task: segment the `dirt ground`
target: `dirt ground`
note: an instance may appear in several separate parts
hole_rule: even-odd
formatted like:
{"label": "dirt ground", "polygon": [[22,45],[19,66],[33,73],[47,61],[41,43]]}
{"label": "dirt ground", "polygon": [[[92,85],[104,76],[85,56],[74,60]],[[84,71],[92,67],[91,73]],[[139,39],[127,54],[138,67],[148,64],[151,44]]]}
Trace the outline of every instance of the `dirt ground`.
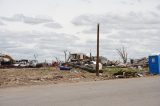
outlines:
{"label": "dirt ground", "polygon": [[112,75],[120,70],[129,71],[139,71],[137,70],[121,69],[117,68],[113,68],[105,69],[102,75],[101,73],[99,77],[98,77],[93,73],[88,72],[81,69],[75,68],[69,71],[62,71],[58,69],[60,68],[49,67],[45,67],[43,68],[14,68],[4,69],[0,69],[0,88],[7,87],[17,86],[26,85],[33,85],[50,84],[67,83],[71,83],[83,81],[94,81],[103,80],[114,79]]}
{"label": "dirt ground", "polygon": [[0,69],[0,88],[3,87],[17,86],[22,85],[46,84],[51,83],[55,84],[59,83],[72,82],[86,81],[101,80],[106,78],[108,78],[104,76],[98,77],[95,76],[95,73],[91,73],[78,69],[73,69],[69,71],[61,71],[58,69],[51,67],[53,68],[18,68],[20,69],[16,68],[4,69]]}

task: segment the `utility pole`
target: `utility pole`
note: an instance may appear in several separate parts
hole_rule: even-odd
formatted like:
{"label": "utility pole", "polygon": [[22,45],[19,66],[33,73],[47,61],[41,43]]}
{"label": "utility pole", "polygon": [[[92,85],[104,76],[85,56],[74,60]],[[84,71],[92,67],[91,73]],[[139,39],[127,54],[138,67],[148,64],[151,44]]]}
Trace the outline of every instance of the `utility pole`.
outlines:
{"label": "utility pole", "polygon": [[96,76],[99,76],[99,22],[97,25],[97,54],[96,67]]}

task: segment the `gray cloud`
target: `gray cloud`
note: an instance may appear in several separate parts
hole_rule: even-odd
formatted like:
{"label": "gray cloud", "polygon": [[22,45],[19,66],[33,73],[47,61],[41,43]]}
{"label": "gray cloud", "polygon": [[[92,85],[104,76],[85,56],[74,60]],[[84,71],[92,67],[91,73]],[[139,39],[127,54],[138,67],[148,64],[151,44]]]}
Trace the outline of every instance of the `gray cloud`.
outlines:
{"label": "gray cloud", "polygon": [[159,10],[160,10],[160,3],[156,8]]}
{"label": "gray cloud", "polygon": [[[117,24],[115,25],[122,24],[160,24],[159,14],[153,12],[148,14],[146,13],[140,13],[142,12],[137,13],[133,12],[129,12],[128,14],[123,15],[110,13],[99,15],[81,15],[72,20],[72,23],[75,25],[93,25],[99,22],[99,23],[106,24],[104,25],[109,24]],[[156,14],[159,17],[155,17]],[[154,15],[152,14],[154,13]]]}
{"label": "gray cloud", "polygon": [[18,22],[23,22],[27,24],[39,24],[43,23],[54,22],[54,20],[50,18],[42,17],[37,17],[39,16],[35,17],[32,17],[26,16],[22,14],[17,14],[11,17],[2,17],[1,15],[0,19],[4,20],[5,21]]}
{"label": "gray cloud", "polygon": [[91,3],[91,1],[89,0],[81,0],[87,3]]}
{"label": "gray cloud", "polygon": [[142,1],[140,0],[128,1],[125,0],[120,2],[125,5],[129,4],[130,5],[135,5],[136,3],[140,3]]}
{"label": "gray cloud", "polygon": [[[125,14],[114,14],[110,13],[99,15],[82,15],[77,17],[72,20],[72,23],[76,26],[85,26],[86,29],[81,32],[83,34],[96,34],[96,23],[100,23],[101,43],[101,55],[111,58],[118,56],[115,50],[117,48],[121,48],[119,47],[124,46],[128,49],[129,53],[129,57],[133,58],[147,56],[152,53],[156,52],[160,52],[158,48],[160,44],[160,35],[159,37],[160,29],[160,14],[155,12],[141,13],[129,12],[131,13]],[[83,46],[90,48],[95,49],[96,45],[96,41],[94,38],[92,41],[88,38],[88,43]]]}
{"label": "gray cloud", "polygon": [[[159,49],[160,41],[160,37],[159,35],[160,31],[146,31],[148,32],[142,31],[136,31],[138,32],[133,31],[129,31],[123,32],[125,31],[120,31],[116,34],[112,34],[108,35],[102,39],[100,36],[100,55],[106,56],[108,58],[113,59],[118,58],[118,53],[117,55],[116,49],[121,47],[124,46],[127,48],[129,56],[129,58],[138,58],[143,57],[156,52],[160,52]],[[79,45],[76,46],[82,49],[84,49],[85,48],[89,50],[90,49],[92,50],[94,55],[96,55],[96,40],[89,40],[85,43],[87,44]]]}
{"label": "gray cloud", "polygon": [[1,36],[0,43],[0,51],[3,51],[8,53],[12,55],[13,57],[18,59],[23,58],[32,58],[33,60],[33,54],[38,54],[38,59],[42,61],[46,59],[50,60],[50,61],[54,59],[54,56],[61,57],[59,58],[63,57],[63,50],[70,50],[75,42],[79,40],[76,36],[63,33],[45,32],[37,32],[33,31],[29,32],[24,31],[22,32],[13,32],[6,30],[4,31],[0,31],[0,38]]}
{"label": "gray cloud", "polygon": [[58,23],[53,22],[51,23],[47,23],[43,26],[45,26],[49,28],[53,28],[58,29],[63,28],[61,27],[63,26]]}
{"label": "gray cloud", "polygon": [[101,28],[103,33],[107,33],[112,30],[147,30],[156,29],[160,29],[160,16],[159,14],[154,12],[146,13],[141,13],[129,12],[128,14],[122,15],[109,13],[100,15],[83,15],[79,16],[72,20],[72,23],[77,26],[87,26],[90,28],[82,32],[89,33],[95,33],[96,29],[92,26],[96,26],[97,23],[99,23],[101,24]]}
{"label": "gray cloud", "polygon": [[0,21],[0,25],[6,25],[1,21]]}

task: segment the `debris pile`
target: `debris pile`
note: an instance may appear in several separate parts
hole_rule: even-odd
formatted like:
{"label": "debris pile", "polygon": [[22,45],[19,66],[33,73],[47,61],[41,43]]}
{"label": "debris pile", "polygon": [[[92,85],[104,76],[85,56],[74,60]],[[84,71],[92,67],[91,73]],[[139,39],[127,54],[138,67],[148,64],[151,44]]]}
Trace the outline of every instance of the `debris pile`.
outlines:
{"label": "debris pile", "polygon": [[139,66],[144,67],[148,67],[148,58],[144,57],[145,58],[137,59],[132,59],[130,60],[131,66],[139,68],[137,67]]}
{"label": "debris pile", "polygon": [[3,54],[0,54],[0,67],[3,67],[1,68],[6,67],[7,67],[11,66],[14,62],[15,61],[11,56]]}
{"label": "debris pile", "polygon": [[100,56],[99,65],[99,71],[100,73],[98,78],[95,74],[96,66],[96,56],[88,56],[82,53],[70,53],[69,57],[68,55],[68,60],[65,56],[65,61],[59,61],[56,57],[57,61],[53,61],[52,64],[46,62],[40,63],[35,59],[31,60],[25,59],[18,60],[14,60],[11,56],[7,55],[0,55],[0,86],[21,85],[31,84],[52,83],[66,82],[83,81],[93,81],[110,79],[121,78],[122,78],[143,77],[148,75],[147,69],[148,63],[148,59],[146,58],[137,59],[133,59],[129,62],[125,63],[125,64],[119,61],[108,60],[108,59],[102,56]]}
{"label": "debris pile", "polygon": [[22,67],[23,68],[28,67],[32,68],[30,67],[36,67],[38,63],[38,61],[36,60],[31,60],[24,59],[20,60],[16,60],[13,64],[14,67]]}
{"label": "debris pile", "polygon": [[0,54],[0,68],[35,68],[40,67],[40,62],[39,64],[37,60],[31,60],[25,59],[17,60],[13,59],[10,55],[4,54]]}

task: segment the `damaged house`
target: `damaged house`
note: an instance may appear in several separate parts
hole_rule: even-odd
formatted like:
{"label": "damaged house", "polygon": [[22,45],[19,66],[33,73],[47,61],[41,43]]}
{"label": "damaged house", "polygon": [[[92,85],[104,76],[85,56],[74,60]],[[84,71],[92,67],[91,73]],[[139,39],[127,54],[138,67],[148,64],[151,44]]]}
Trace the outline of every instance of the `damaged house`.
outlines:
{"label": "damaged house", "polygon": [[0,65],[1,67],[6,66],[10,66],[14,63],[14,59],[10,56],[5,54],[0,54]]}
{"label": "damaged house", "polygon": [[74,54],[70,54],[69,58],[70,62],[78,62],[89,61],[90,59],[91,58],[86,55],[82,53],[72,53]]}
{"label": "damaged house", "polygon": [[148,58],[144,57],[145,58],[137,59],[132,59],[130,60],[131,66],[136,67],[140,66],[143,67],[147,67],[148,65]]}

